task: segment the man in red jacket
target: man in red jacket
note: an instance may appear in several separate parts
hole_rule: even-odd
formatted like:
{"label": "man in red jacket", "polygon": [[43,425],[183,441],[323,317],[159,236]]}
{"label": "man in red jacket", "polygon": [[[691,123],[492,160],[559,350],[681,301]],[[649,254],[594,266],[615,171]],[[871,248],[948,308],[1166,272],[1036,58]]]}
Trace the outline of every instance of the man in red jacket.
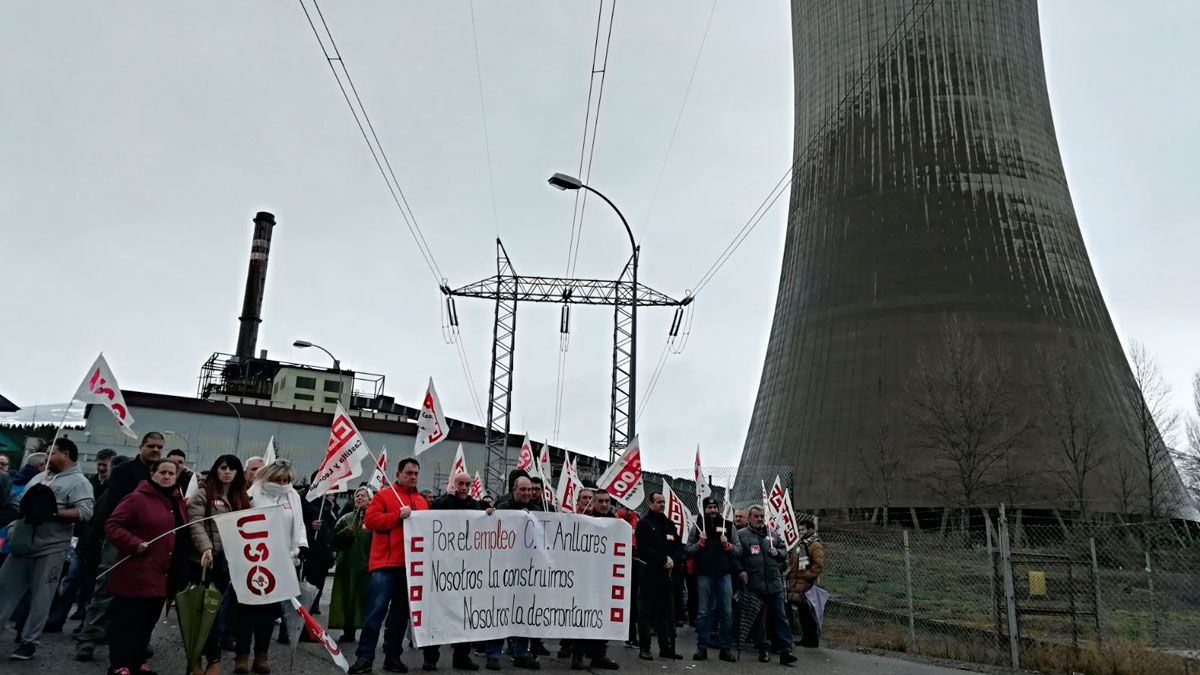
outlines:
{"label": "man in red jacket", "polygon": [[428,509],[428,502],[416,489],[420,467],[416,459],[406,458],[399,462],[397,478],[393,484],[379,491],[369,505],[363,520],[364,526],[373,532],[368,566],[371,575],[368,593],[368,600],[354,664],[348,669],[350,674],[371,673],[380,631],[386,622],[383,669],[388,672],[407,673],[408,669],[401,660],[409,616],[408,593],[405,569],[403,522],[415,511]]}

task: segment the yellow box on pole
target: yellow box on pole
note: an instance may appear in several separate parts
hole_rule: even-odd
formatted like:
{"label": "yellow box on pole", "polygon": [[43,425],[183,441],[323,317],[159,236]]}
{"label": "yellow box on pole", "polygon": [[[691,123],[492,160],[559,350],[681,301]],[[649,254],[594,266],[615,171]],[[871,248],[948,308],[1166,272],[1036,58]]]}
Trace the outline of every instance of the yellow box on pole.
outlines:
{"label": "yellow box on pole", "polygon": [[1046,579],[1044,571],[1028,571],[1029,588],[1030,596],[1037,597],[1046,597]]}

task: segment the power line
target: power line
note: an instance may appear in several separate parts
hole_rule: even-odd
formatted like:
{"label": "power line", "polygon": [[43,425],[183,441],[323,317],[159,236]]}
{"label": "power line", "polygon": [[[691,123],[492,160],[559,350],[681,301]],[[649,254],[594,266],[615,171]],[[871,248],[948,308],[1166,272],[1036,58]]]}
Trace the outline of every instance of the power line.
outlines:
{"label": "power line", "polygon": [[302,9],[351,113],[394,202],[402,217],[436,283],[440,284],[443,276],[405,195],[397,180],[389,158],[380,141],[373,124],[333,37],[317,1],[312,2],[325,34],[323,39],[304,0],[298,0]]}
{"label": "power line", "polygon": [[474,0],[469,0],[472,34],[480,104],[483,131],[488,169],[488,174],[493,217],[497,238],[499,238],[500,234],[492,158],[491,156],[484,88],[476,27],[474,7]]}
{"label": "power line", "polygon": [[936,0],[926,0],[925,7],[900,38],[894,46],[888,47],[915,10],[924,0],[916,0],[902,18],[897,26],[864,69],[858,74],[856,81],[832,113],[822,124],[803,151],[797,155],[794,161],[722,252],[695,284],[695,293],[699,293],[732,256],[770,210],[778,199],[790,186],[797,167],[808,162],[817,151],[818,143],[831,125],[848,111],[851,103],[856,103],[865,92],[869,74],[872,79],[876,76],[876,68],[886,55],[890,56],[899,46],[900,41],[907,37],[933,6]]}
{"label": "power line", "polygon": [[643,240],[651,217],[662,182],[692,88],[698,67],[708,35],[717,4],[717,0],[713,0],[712,4],[688,82],[667,148],[646,213],[644,217],[641,231],[639,235],[639,240]]}

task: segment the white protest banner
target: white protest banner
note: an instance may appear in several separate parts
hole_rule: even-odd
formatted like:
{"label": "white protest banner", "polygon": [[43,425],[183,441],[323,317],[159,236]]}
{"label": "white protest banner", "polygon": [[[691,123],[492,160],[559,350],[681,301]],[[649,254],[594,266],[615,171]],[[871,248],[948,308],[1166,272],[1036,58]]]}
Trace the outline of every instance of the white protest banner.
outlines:
{"label": "white protest banner", "polygon": [[415,511],[404,526],[405,557],[413,638],[417,647],[518,637],[624,640],[628,635],[629,592],[633,561],[631,528],[620,519],[504,510],[490,516],[478,511]]}
{"label": "white protest banner", "polygon": [[445,492],[450,493],[454,491],[453,479],[459,473],[468,473],[465,463],[465,458],[462,445],[463,444],[459,443],[456,452],[454,460],[450,470]]}
{"label": "white protest banner", "polygon": [[578,499],[578,494],[583,485],[578,477],[575,467],[568,452],[565,456],[561,471],[558,485],[555,495],[555,499],[561,511],[571,513],[575,512]]}
{"label": "white protest banner", "polygon": [[535,460],[536,462],[529,437],[526,435],[523,440],[520,449],[516,469],[528,472],[536,471]]}
{"label": "white protest banner", "polygon": [[482,499],[484,495],[484,485],[478,470],[475,474],[472,485],[470,494],[471,498],[478,500]]}
{"label": "white protest banner", "polygon": [[790,493],[790,489],[785,490],[783,505],[779,518],[782,523],[781,535],[788,551],[800,543],[800,535],[793,507]]}
{"label": "white protest banner", "polygon": [[339,402],[335,412],[326,456],[307,493],[306,499],[311,502],[328,492],[344,489],[351,480],[362,473],[361,463],[371,453],[364,439]]}
{"label": "white protest banner", "polygon": [[620,458],[611,464],[608,469],[597,481],[598,488],[607,492],[618,502],[631,509],[637,509],[643,501],[645,495],[638,437],[635,435],[632,441]]}
{"label": "white protest banner", "polygon": [[383,488],[386,479],[387,471],[387,449],[385,445],[376,460],[375,468],[368,485],[372,492],[377,492]]}
{"label": "white protest banner", "polygon": [[707,477],[702,468],[699,445],[697,445],[694,467],[694,481],[696,493],[698,511],[703,512],[703,500],[712,494],[711,487],[708,482]]}
{"label": "white protest banner", "polygon": [[89,404],[101,405],[109,409],[116,419],[117,425],[124,433],[132,438],[138,438],[131,429],[134,420],[127,407],[117,382],[101,352],[74,394],[74,399]]}
{"label": "white protest banner", "polygon": [[292,530],[286,523],[283,507],[271,506],[265,508],[231,512],[213,518],[225,548],[231,584],[234,588],[238,602],[251,605],[262,605],[286,601],[300,594],[300,586],[292,563],[287,535]]}
{"label": "white protest banner", "polygon": [[419,417],[415,443],[414,454],[419,455],[447,438],[449,428],[439,399],[436,392],[432,378],[430,378]]}

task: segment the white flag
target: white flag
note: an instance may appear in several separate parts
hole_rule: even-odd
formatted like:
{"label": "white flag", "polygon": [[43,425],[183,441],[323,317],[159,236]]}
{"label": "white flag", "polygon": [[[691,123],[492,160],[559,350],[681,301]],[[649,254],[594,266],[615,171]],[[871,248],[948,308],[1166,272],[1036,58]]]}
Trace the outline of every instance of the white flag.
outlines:
{"label": "white flag", "polygon": [[293,597],[289,599],[292,606],[302,618],[310,636],[317,642],[323,645],[336,665],[347,673],[349,669],[349,664],[337,643],[328,633],[303,606],[298,599]]}
{"label": "white flag", "polygon": [[800,543],[800,536],[789,490],[785,490],[784,496],[784,500],[779,519],[782,523],[782,527],[780,532],[788,551],[789,551]]}
{"label": "white flag", "polygon": [[577,504],[579,491],[582,486],[571,458],[568,452],[565,457],[561,471],[558,485],[555,495],[555,499],[563,512],[575,513]]}
{"label": "white flag", "polygon": [[454,492],[453,480],[455,475],[459,473],[468,473],[465,463],[465,458],[462,445],[463,444],[459,443],[456,452],[453,464],[450,470],[446,488],[446,492],[450,493]]}
{"label": "white flag", "polygon": [[[300,593],[299,581],[291,557],[288,536],[293,530],[287,523],[283,506],[275,505],[266,508],[237,511],[219,515],[214,518],[222,542],[233,551],[244,551],[247,555],[230,555],[227,559],[231,584],[234,588],[238,602],[250,605],[263,605],[287,601]],[[302,514],[293,514],[298,518]]]}
{"label": "white flag", "polygon": [[482,479],[478,471],[475,474],[470,495],[474,500],[481,500],[484,495],[484,488]]}
{"label": "white flag", "polygon": [[73,398],[84,403],[101,405],[110,410],[116,419],[117,425],[126,435],[136,439],[136,434],[131,430],[134,420],[129,412],[119,387],[102,353],[101,353],[79,386]]}
{"label": "white flag", "polygon": [[552,479],[552,470],[549,447],[548,443],[544,443],[538,460],[538,470],[546,485],[549,485]]}
{"label": "white flag", "polygon": [[343,488],[347,486],[350,480],[362,474],[362,461],[371,453],[364,439],[340,403],[338,403],[331,428],[331,433],[325,458],[307,493],[306,500],[311,501],[339,487]]}
{"label": "white flag", "polygon": [[267,444],[263,457],[264,466],[268,466],[275,462],[277,458],[276,453],[273,434]]}
{"label": "white flag", "polygon": [[598,488],[608,492],[616,501],[631,509],[637,509],[644,500],[644,494],[643,473],[640,458],[640,444],[636,434],[632,441],[618,460],[612,463],[606,471],[597,481]]}
{"label": "white flag", "polygon": [[448,425],[439,399],[436,392],[432,378],[430,378],[427,391],[424,398],[418,422],[414,454],[419,455],[448,437]]}
{"label": "white flag", "polygon": [[697,445],[694,467],[694,480],[698,510],[703,514],[703,499],[711,495],[712,491],[702,467],[699,445]]}
{"label": "white flag", "polygon": [[378,492],[383,488],[387,474],[387,449],[385,445],[378,456],[374,471],[368,485],[373,492]]}
{"label": "white flag", "polygon": [[523,470],[531,475],[539,469],[535,465],[535,459],[530,440],[527,434],[523,440],[521,446],[516,467],[517,470]]}
{"label": "white flag", "polygon": [[728,498],[728,490],[724,500],[722,515],[722,518],[730,522],[735,522],[735,510],[730,502]]}
{"label": "white flag", "polygon": [[678,495],[671,489],[669,483],[663,482],[663,493],[666,504],[664,513],[671,522],[678,528],[681,539],[686,539],[689,528],[696,523],[694,518]]}
{"label": "white flag", "polygon": [[185,491],[184,498],[189,500],[198,490],[198,480],[196,472],[192,472],[190,478],[190,479]]}
{"label": "white flag", "polygon": [[785,494],[780,477],[777,475],[772,487],[768,495],[768,505],[770,509],[767,515],[769,529],[782,534],[784,528],[784,524],[782,518],[785,499]]}

